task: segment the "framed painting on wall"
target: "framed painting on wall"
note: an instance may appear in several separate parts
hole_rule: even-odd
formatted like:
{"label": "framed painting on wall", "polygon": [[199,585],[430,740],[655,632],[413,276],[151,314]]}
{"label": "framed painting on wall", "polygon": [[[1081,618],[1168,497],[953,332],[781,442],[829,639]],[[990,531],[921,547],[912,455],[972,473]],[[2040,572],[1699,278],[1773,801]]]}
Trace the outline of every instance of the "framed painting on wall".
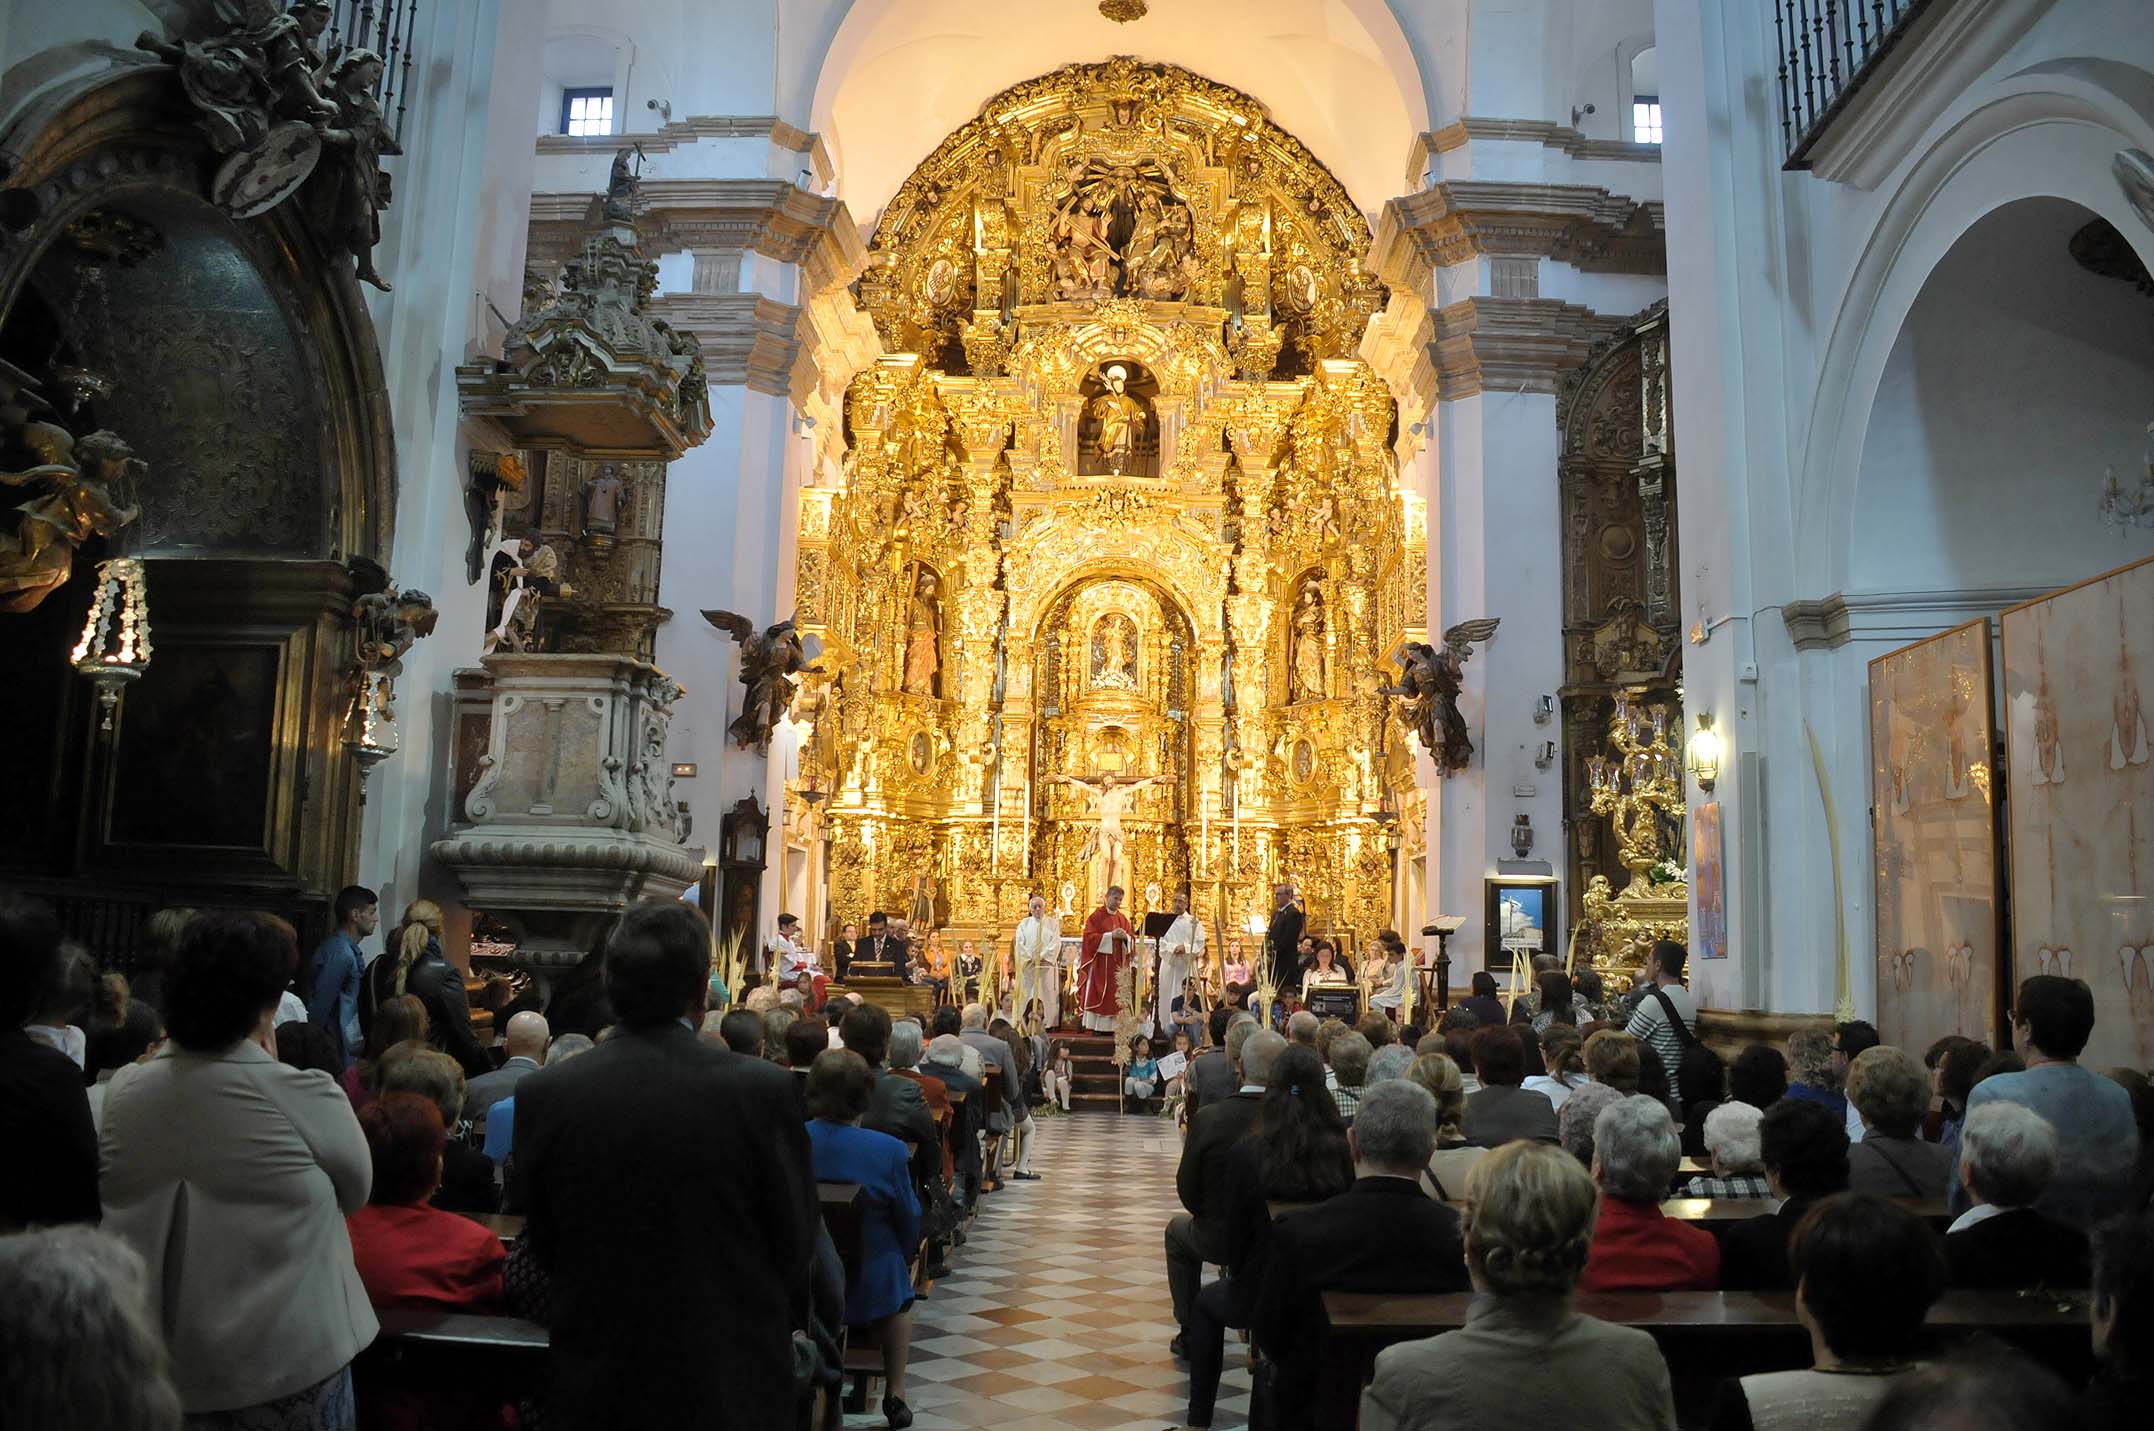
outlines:
{"label": "framed painting on wall", "polygon": [[1512,967],[1514,956],[1521,956],[1529,962],[1536,955],[1562,952],[1559,935],[1560,912],[1556,902],[1559,891],[1555,878],[1543,876],[1499,876],[1486,879],[1487,897],[1485,967],[1502,975]]}
{"label": "framed painting on wall", "polygon": [[2154,668],[2154,557],[2006,610],[2002,615],[2012,893],[2011,967],[2014,983],[2034,974],[2059,974],[2086,981],[2094,993],[2097,1023],[2081,1060],[2092,1068],[2154,1064],[2154,761],[2144,683]]}
{"label": "framed painting on wall", "polygon": [[1995,730],[1989,621],[1983,618],[1874,659],[1869,666],[1878,1030],[1886,1043],[1920,1053],[1938,1038],[1955,1033],[1997,1046],[2002,954],[2000,836],[1993,775]]}
{"label": "framed painting on wall", "polygon": [[1695,909],[1691,924],[1691,951],[1702,960],[1727,958],[1724,874],[1721,839],[1721,806],[1717,800],[1700,805],[1692,814],[1690,886],[1695,898]]}

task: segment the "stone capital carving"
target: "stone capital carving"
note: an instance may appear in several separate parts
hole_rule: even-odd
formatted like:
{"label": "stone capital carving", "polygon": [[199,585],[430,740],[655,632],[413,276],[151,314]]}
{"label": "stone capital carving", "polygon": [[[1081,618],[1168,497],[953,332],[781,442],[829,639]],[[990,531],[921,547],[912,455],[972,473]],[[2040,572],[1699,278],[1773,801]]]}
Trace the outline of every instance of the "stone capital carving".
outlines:
{"label": "stone capital carving", "polygon": [[1595,343],[1624,326],[1627,320],[1554,299],[1507,299],[1483,297],[1464,300],[1436,311],[1432,349],[1439,398],[1449,400],[1470,396],[1486,389],[1552,394],[1558,390],[1562,374],[1584,362]]}
{"label": "stone capital carving", "polygon": [[1451,180],[1388,201],[1378,220],[1369,265],[1392,288],[1426,294],[1433,271],[1482,256],[1548,257],[1591,271],[1654,274],[1666,271],[1664,212],[1659,200],[1637,201],[1600,187],[1507,181]]}

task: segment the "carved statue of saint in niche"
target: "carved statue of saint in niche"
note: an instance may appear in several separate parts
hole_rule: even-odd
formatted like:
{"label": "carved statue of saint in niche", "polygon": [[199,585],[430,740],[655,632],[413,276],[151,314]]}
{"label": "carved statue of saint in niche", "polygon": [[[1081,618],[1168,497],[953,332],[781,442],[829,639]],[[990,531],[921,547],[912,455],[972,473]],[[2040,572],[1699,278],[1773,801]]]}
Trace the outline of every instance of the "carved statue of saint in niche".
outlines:
{"label": "carved statue of saint in niche", "polygon": [[1138,364],[1112,363],[1084,383],[1088,397],[1079,428],[1080,475],[1149,476],[1157,475],[1158,433],[1151,399],[1158,383]]}
{"label": "carved statue of saint in niche", "polygon": [[1290,701],[1323,700],[1327,693],[1325,677],[1325,617],[1317,578],[1312,576],[1304,580],[1297,598],[1291,621]]}
{"label": "carved statue of saint in niche", "polygon": [[625,489],[619,477],[617,465],[609,462],[601,466],[597,476],[586,485],[584,492],[584,534],[610,536],[616,533]]}
{"label": "carved statue of saint in niche", "polygon": [[1129,616],[1118,612],[1109,612],[1096,623],[1092,634],[1090,683],[1095,689],[1136,689],[1138,631]]}
{"label": "carved statue of saint in niche", "polygon": [[940,638],[942,614],[938,580],[934,572],[922,569],[918,574],[909,609],[902,688],[906,693],[934,697],[941,696]]}

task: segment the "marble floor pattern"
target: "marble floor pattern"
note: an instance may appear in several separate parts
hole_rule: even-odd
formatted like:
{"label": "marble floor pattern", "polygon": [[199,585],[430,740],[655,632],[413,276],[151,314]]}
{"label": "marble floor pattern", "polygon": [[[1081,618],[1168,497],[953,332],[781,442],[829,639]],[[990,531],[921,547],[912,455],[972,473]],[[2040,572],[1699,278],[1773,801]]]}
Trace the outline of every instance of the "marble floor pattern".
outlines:
{"label": "marble floor pattern", "polygon": [[[965,1245],[952,1253],[952,1274],[918,1303],[907,1393],[917,1431],[1152,1431],[1180,1425],[1186,1407],[1187,1377],[1167,1351],[1174,1331],[1165,1278],[1162,1228],[1179,1206],[1173,1181],[1181,1144],[1170,1122],[1152,1117],[1081,1111],[1071,1116],[1037,1119],[1036,1182],[1007,1181],[1003,1192],[986,1196]],[[1241,1346],[1231,1339],[1214,1427],[1227,1431],[1245,1427],[1251,1384]],[[846,1416],[847,1428],[882,1427],[880,1412]]]}

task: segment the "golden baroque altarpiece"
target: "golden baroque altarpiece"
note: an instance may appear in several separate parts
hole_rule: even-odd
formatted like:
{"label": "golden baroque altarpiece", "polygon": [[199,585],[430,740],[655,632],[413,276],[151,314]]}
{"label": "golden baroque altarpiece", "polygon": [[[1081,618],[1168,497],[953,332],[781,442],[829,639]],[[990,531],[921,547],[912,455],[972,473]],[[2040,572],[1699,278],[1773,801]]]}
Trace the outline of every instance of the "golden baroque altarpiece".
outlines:
{"label": "golden baroque altarpiece", "polygon": [[801,494],[796,619],[828,647],[794,714],[811,722],[796,787],[827,845],[835,918],[910,908],[925,877],[959,933],[999,936],[1036,891],[1080,921],[1108,882],[1102,806],[1119,811],[1124,842],[1114,876],[1139,916],[1188,886],[1216,950],[1270,907],[1269,884],[1290,877],[1303,886],[1313,925],[1370,936],[1391,922],[1398,845],[1425,827],[1407,740],[1377,693],[1400,642],[1425,636],[1424,502],[1398,485],[1392,395],[1354,348],[1387,293],[1359,264],[1371,241],[1365,220],[1334,178],[1249,97],[1176,68],[1122,60],[1066,68],[999,94],[909,176],[883,214],[859,293],[890,354],[850,384],[843,484]]}

